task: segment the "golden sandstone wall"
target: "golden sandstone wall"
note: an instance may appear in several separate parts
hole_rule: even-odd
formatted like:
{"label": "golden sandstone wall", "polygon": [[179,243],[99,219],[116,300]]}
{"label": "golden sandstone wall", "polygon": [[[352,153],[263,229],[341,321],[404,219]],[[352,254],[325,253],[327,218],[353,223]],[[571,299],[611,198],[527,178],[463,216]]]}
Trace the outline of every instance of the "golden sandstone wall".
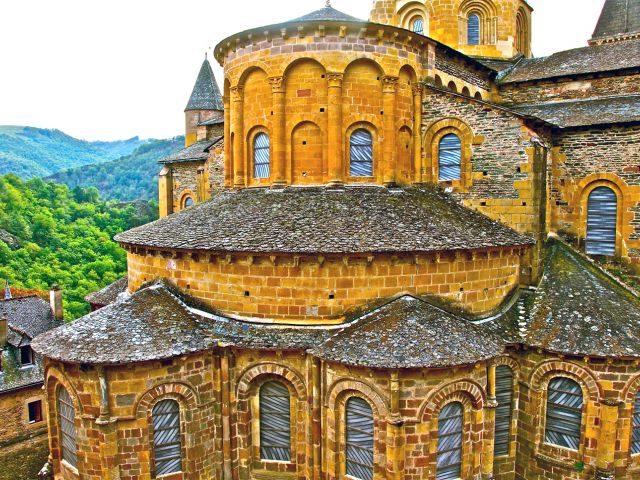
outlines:
{"label": "golden sandstone wall", "polygon": [[25,388],[19,391],[6,394],[0,394],[0,445],[2,445],[38,433],[43,433],[46,428],[46,424],[42,421],[37,423],[29,424],[28,403],[33,401],[42,400],[43,415],[43,419],[46,419],[46,406],[40,386]]}

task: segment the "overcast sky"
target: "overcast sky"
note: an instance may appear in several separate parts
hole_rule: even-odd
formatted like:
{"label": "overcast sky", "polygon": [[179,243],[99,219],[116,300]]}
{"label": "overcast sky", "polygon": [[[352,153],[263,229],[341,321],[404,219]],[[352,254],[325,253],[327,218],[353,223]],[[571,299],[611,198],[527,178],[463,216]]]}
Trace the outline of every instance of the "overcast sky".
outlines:
{"label": "overcast sky", "polygon": [[[111,140],[128,138],[134,136],[164,138],[183,133],[183,112],[205,53],[227,36],[246,29],[295,18],[325,5],[323,0],[19,0],[0,0],[0,125],[22,125],[59,129],[73,136],[90,140]],[[534,9],[533,48],[536,56],[585,45],[593,31],[604,0],[529,0]],[[360,18],[367,18],[373,0],[333,0],[333,7]],[[222,70],[214,65],[219,84]]]}

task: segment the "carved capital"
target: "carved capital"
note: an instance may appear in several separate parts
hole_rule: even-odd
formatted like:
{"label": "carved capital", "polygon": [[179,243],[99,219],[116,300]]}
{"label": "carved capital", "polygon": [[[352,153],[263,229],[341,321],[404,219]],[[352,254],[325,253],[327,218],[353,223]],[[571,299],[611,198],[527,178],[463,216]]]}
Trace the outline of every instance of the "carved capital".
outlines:
{"label": "carved capital", "polygon": [[418,96],[422,97],[422,96],[424,92],[424,86],[421,82],[417,82],[412,84],[412,91],[414,96]]}
{"label": "carved capital", "polygon": [[619,407],[623,405],[625,403],[618,399],[601,399],[600,402],[602,405],[612,407]]}
{"label": "carved capital", "polygon": [[270,77],[268,80],[271,86],[273,94],[274,93],[283,93],[285,92],[284,85],[284,77],[280,76],[281,77]]}
{"label": "carved capital", "polygon": [[399,81],[399,77],[393,76],[384,76],[382,77],[383,87],[383,92],[386,93],[394,93],[396,92]]}
{"label": "carved capital", "polygon": [[231,95],[232,101],[236,102],[241,101],[243,100],[244,90],[243,86],[234,86],[236,87],[231,87],[230,92],[231,90]]}
{"label": "carved capital", "polygon": [[342,87],[342,84],[344,76],[343,73],[331,72],[332,73],[327,73],[326,77],[328,82],[328,86],[331,88],[332,87]]}

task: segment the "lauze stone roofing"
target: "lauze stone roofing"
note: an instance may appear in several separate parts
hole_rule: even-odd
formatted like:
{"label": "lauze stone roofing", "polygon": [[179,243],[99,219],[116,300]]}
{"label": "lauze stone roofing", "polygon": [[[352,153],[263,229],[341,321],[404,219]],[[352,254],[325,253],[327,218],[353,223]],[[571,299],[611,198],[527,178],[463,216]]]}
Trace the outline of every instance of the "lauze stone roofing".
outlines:
{"label": "lauze stone roofing", "polygon": [[128,277],[125,276],[119,279],[115,282],[98,291],[85,296],[85,301],[91,304],[106,306],[116,301],[119,295],[127,291],[128,285]]}
{"label": "lauze stone roofing", "polygon": [[348,187],[342,190],[327,190],[323,188],[290,188],[279,191],[264,189],[250,189],[220,194],[208,202],[116,236],[115,240],[123,244],[169,249],[225,252],[284,253],[354,253],[421,252],[529,245],[534,242],[512,230],[460,205],[448,195],[432,187],[391,190],[381,187]]}
{"label": "lauze stone roofing", "polygon": [[169,164],[182,163],[196,161],[206,161],[209,157],[210,148],[220,143],[223,139],[223,137],[218,137],[209,140],[205,140],[197,142],[159,161],[162,164]]}
{"label": "lauze stone roofing", "polygon": [[615,37],[632,33],[640,33],[640,0],[606,0],[600,17],[593,36],[594,39],[602,38]]}
{"label": "lauze stone roofing", "polygon": [[222,97],[209,61],[206,58],[203,63],[192,92],[191,96],[187,105],[184,111],[195,110],[216,110],[223,111],[224,107]]}

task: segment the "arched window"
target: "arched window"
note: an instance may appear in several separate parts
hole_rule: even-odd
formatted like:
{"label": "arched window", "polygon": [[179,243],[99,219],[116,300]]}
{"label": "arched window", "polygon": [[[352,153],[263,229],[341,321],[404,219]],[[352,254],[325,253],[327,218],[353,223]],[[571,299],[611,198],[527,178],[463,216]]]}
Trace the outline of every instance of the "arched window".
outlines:
{"label": "arched window", "polygon": [[478,14],[473,13],[468,16],[467,31],[467,37],[469,45],[480,45],[480,26],[481,22],[480,17]]}
{"label": "arched window", "polygon": [[578,450],[581,436],[583,398],[582,389],[578,383],[571,379],[559,377],[550,381],[548,389],[545,442],[551,444],[571,449]]}
{"label": "arched window", "polygon": [[476,92],[476,94],[474,96],[475,99],[483,101],[481,100],[483,100],[482,95],[480,92]]}
{"label": "arched window", "polygon": [[356,177],[368,177],[373,176],[373,141],[371,133],[365,129],[359,129],[352,133],[350,140],[350,175]]}
{"label": "arched window", "polygon": [[57,402],[58,424],[59,425],[62,459],[72,466],[77,468],[77,447],[76,438],[75,415],[75,409],[71,397],[65,388],[59,386],[57,394]]}
{"label": "arched window", "polygon": [[153,438],[154,455],[155,463],[155,474],[158,476],[175,473],[182,471],[182,445],[180,425],[180,405],[174,400],[162,400],[155,404],[152,410]]}
{"label": "arched window", "polygon": [[282,461],[291,462],[291,426],[290,393],[288,388],[283,383],[273,381],[264,384],[260,389],[260,453],[263,460]]}
{"label": "arched window", "polygon": [[346,471],[347,475],[360,480],[372,480],[374,467],[374,421],[373,412],[369,404],[363,399],[356,397],[351,397],[346,404]]}
{"label": "arched window", "polygon": [[590,193],[588,201],[587,236],[586,245],[586,253],[590,255],[602,255],[615,256],[616,252],[617,216],[617,197],[614,191],[607,187],[597,187]]}
{"label": "arched window", "polygon": [[194,201],[192,197],[191,196],[187,196],[184,200],[184,208],[188,208],[194,206]]}
{"label": "arched window", "polygon": [[496,398],[498,405],[496,410],[494,456],[508,455],[510,440],[513,403],[513,373],[510,367],[503,365],[496,367]]}
{"label": "arched window", "polygon": [[254,178],[259,179],[270,178],[270,140],[268,135],[264,133],[259,133],[254,139],[254,150],[253,154],[254,166]]}
{"label": "arched window", "polygon": [[632,455],[640,454],[640,392],[638,392],[635,399],[634,408],[633,421],[632,434],[632,438],[631,451]]}
{"label": "arched window", "polygon": [[424,34],[424,21],[422,17],[416,17],[412,22],[411,29],[414,33],[423,34]]}
{"label": "arched window", "polygon": [[447,134],[440,140],[438,161],[439,177],[439,181],[446,181],[461,180],[461,142],[459,137],[454,134]]}
{"label": "arched window", "polygon": [[445,406],[440,413],[438,419],[438,442],[437,457],[436,480],[460,479],[462,475],[463,427],[464,421],[464,414],[463,405],[458,402],[454,402]]}

